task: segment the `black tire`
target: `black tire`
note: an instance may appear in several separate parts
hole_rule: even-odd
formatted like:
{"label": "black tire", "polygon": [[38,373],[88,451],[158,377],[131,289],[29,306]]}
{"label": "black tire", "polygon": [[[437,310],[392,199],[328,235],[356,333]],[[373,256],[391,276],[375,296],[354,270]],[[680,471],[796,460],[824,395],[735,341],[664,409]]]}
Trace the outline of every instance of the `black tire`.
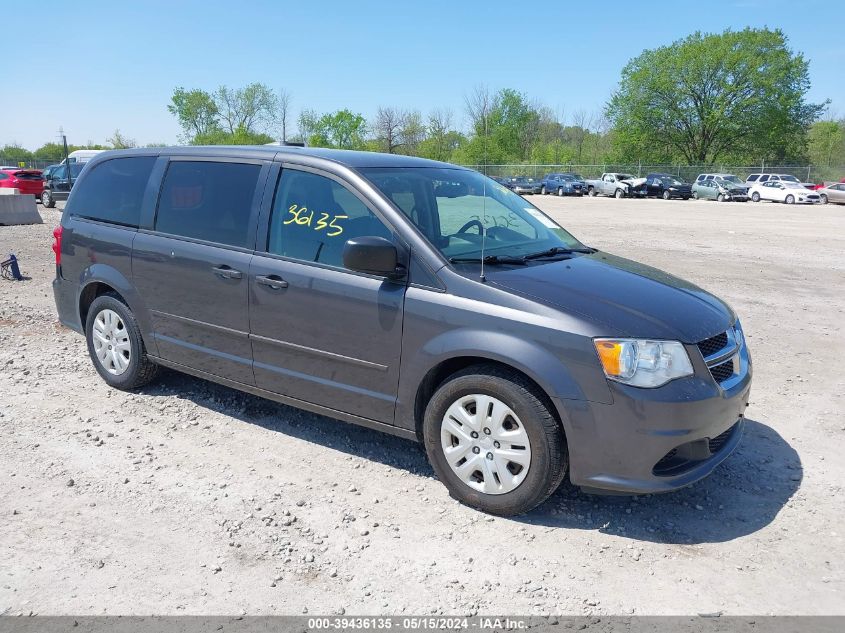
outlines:
{"label": "black tire", "polygon": [[595,197],[596,193],[594,187],[590,186],[587,193],[589,197]]}
{"label": "black tire", "polygon": [[52,195],[49,190],[44,190],[41,195],[41,204],[46,208],[54,208],[56,203]]}
{"label": "black tire", "polygon": [[690,196],[684,196],[681,198],[685,201],[689,200],[690,198]]}
{"label": "black tire", "polygon": [[792,195],[788,195],[785,199],[785,203],[788,204],[794,204],[795,200],[794,196]]}
{"label": "black tire", "polygon": [[698,193],[694,191],[693,193],[692,191],[692,198],[698,200],[699,198]]}
{"label": "black tire", "polygon": [[664,191],[662,195],[662,197],[664,200],[668,200],[672,197],[671,196],[669,191]]}
{"label": "black tire", "polygon": [[[98,373],[109,386],[122,390],[135,390],[151,382],[156,376],[159,370],[159,366],[148,359],[146,349],[136,320],[132,312],[116,293],[107,293],[96,298],[89,307],[85,327],[85,331],[89,354]],[[102,365],[95,351],[93,339],[93,327],[98,314],[107,309],[117,313],[122,321],[130,342],[130,357],[129,364],[123,373],[116,375],[111,373]]]}
{"label": "black tire", "polygon": [[564,196],[564,191],[562,187],[559,187],[557,191],[557,195],[560,197]]}
{"label": "black tire", "polygon": [[820,196],[820,200],[821,204],[828,204],[829,200],[827,195],[825,194],[821,194]]}
{"label": "black tire", "polygon": [[619,188],[615,190],[614,196],[615,198],[620,199],[624,197],[625,195],[624,191],[620,188]]}
{"label": "black tire", "polygon": [[725,200],[724,195],[720,193],[721,194],[718,194],[716,199],[718,203],[719,202],[723,202]]}
{"label": "black tire", "polygon": [[751,196],[752,201],[755,202],[755,203],[760,201],[760,196],[758,192],[753,192]]}
{"label": "black tire", "polygon": [[545,186],[544,184],[541,188],[541,195],[547,195],[548,192],[547,191]]}
{"label": "black tire", "polygon": [[[501,516],[511,516],[525,513],[542,503],[559,487],[568,470],[568,453],[564,434],[559,423],[544,404],[542,394],[536,393],[536,387],[518,373],[498,366],[481,364],[469,367],[453,375],[438,388],[426,407],[423,430],[424,442],[428,457],[438,477],[444,484],[452,497],[467,505],[485,512]],[[501,494],[485,494],[464,483],[447,462],[441,444],[441,426],[446,411],[458,398],[476,393],[492,396],[504,402],[519,418],[531,444],[531,459],[525,479],[512,491]]]}

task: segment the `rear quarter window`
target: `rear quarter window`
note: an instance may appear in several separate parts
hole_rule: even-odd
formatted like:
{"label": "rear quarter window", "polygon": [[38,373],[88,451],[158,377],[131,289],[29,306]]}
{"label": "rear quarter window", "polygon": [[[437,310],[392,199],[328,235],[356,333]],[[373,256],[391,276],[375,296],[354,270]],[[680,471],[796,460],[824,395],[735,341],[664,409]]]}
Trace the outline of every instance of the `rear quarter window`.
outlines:
{"label": "rear quarter window", "polygon": [[156,158],[151,156],[110,159],[94,166],[79,183],[74,185],[74,191],[68,203],[67,212],[74,216],[138,228],[142,203],[146,186]]}

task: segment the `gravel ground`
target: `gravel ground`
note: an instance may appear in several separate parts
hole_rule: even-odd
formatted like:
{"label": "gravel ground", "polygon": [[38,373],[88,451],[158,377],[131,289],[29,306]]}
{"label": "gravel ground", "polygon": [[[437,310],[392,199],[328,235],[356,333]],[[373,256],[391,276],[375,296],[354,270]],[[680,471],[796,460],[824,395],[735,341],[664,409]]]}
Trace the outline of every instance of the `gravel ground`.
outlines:
{"label": "gravel ground", "polygon": [[568,614],[845,614],[842,484],[845,480],[843,382],[845,283],[845,207],[788,207],[783,205],[534,197],[534,201],[591,245],[662,268],[701,285],[729,301],[742,317],[756,365],[746,436],[739,450],[705,481],[677,493],[634,498],[585,496],[567,483],[542,507],[517,519],[492,518],[454,503],[434,476],[419,445],[299,411],[169,371],[138,395],[109,390],[92,369],[81,337],[57,325],[50,284],[53,273],[50,233],[61,212],[40,208],[45,225],[0,227],[0,253],[17,252],[27,281],[0,285],[0,614],[471,614],[475,613]]}

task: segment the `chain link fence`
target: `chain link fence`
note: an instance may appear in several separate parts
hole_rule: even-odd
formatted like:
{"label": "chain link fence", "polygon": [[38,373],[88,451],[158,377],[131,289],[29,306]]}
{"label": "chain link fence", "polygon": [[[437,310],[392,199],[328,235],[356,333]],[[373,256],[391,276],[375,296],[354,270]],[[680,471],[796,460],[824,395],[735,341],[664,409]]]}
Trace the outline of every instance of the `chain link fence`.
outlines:
{"label": "chain link fence", "polygon": [[32,169],[40,169],[42,170],[48,166],[60,163],[64,157],[48,158],[21,159],[17,157],[7,157],[0,154],[0,166],[16,167]]}
{"label": "chain link fence", "polygon": [[699,174],[710,173],[733,174],[744,180],[752,173],[776,173],[791,174],[803,182],[819,183],[824,182],[837,182],[845,176],[845,166],[828,167],[813,165],[773,165],[764,163],[752,166],[716,165],[647,164],[639,163],[615,164],[581,164],[570,163],[557,165],[541,164],[464,165],[493,177],[507,177],[522,176],[541,180],[548,173],[573,172],[587,178],[598,178],[603,173],[626,173],[639,177],[643,177],[651,173],[667,173],[686,181],[694,181]]}

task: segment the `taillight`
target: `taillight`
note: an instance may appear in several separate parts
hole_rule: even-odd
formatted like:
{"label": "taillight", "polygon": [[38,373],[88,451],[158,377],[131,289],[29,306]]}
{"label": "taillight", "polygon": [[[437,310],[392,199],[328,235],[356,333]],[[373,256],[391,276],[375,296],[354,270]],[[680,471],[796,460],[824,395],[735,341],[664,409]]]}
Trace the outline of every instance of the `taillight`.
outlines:
{"label": "taillight", "polygon": [[56,266],[61,265],[61,250],[63,227],[60,225],[54,229],[53,234],[54,241],[53,242],[52,249],[55,255],[55,262]]}

